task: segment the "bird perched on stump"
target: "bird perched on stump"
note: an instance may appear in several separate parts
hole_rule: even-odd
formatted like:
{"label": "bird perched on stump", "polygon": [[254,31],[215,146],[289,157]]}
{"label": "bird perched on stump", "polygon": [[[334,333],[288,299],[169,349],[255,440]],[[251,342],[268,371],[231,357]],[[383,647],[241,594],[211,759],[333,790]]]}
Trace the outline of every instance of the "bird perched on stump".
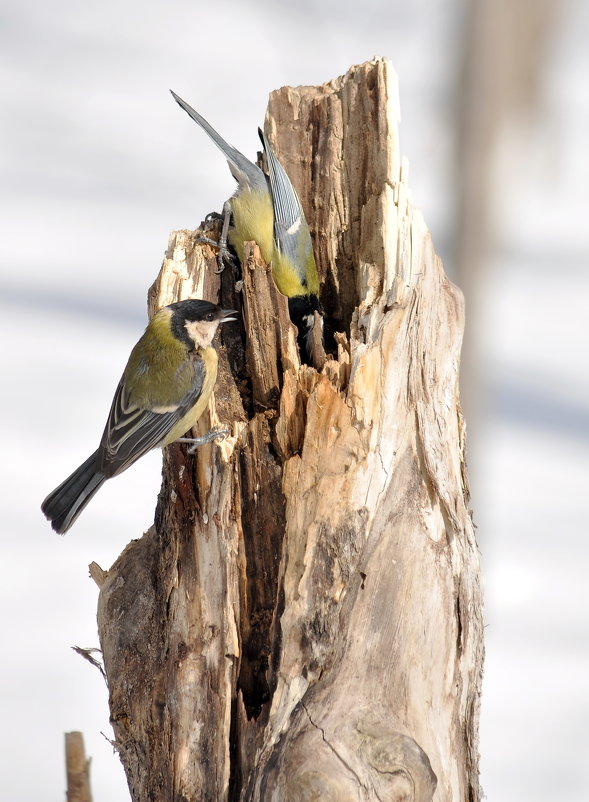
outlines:
{"label": "bird perched on stump", "polygon": [[42,510],[56,532],[63,534],[68,530],[105,480],[123,472],[148,451],[157,447],[163,447],[175,441],[190,442],[194,448],[226,434],[226,430],[213,429],[200,438],[182,437],[196,424],[206,407],[216,380],[218,357],[211,343],[219,325],[235,319],[233,310],[225,310],[205,300],[189,299],[162,308],[153,316],[143,335],[133,349],[114,396],[99,448],[43,501]]}
{"label": "bird perched on stump", "polygon": [[[209,136],[226,157],[231,172],[238,184],[236,191],[224,208],[225,218],[220,241],[212,244],[219,245],[221,262],[228,241],[243,263],[244,242],[253,240],[258,244],[262,257],[272,268],[272,274],[278,290],[288,298],[290,315],[299,332],[299,347],[304,357],[310,358],[311,335],[315,319],[314,311],[321,313],[319,301],[319,281],[310,232],[297,194],[286,172],[278,160],[263,132],[259,129],[268,168],[268,176],[255,164],[226,142],[210,124],[186,102],[172,91],[173,98]],[[322,316],[319,320],[322,327]]]}

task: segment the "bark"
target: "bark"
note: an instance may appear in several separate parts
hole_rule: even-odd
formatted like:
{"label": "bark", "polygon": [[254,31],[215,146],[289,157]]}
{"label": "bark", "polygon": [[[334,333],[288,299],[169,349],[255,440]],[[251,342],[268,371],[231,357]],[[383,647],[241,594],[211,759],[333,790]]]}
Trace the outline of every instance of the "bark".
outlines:
{"label": "bark", "polygon": [[463,324],[462,294],[447,280],[422,218],[409,201],[406,164],[400,161],[397,132],[398,110],[396,78],[388,62],[376,59],[321,87],[286,88],[272,93],[265,127],[300,196],[312,229],[321,278],[328,358],[321,372],[300,363],[288,310],[254,244],[248,244],[241,276],[229,268],[217,277],[213,250],[196,242],[197,232],[175,231],[149,300],[150,310],[182,297],[220,298],[223,307],[243,308],[243,323],[225,326],[219,343],[220,373],[208,420],[198,423],[202,431],[219,422],[232,426],[231,436],[190,456],[179,443],[167,448],[154,527],[130,545],[100,582],[99,623],[115,737],[134,800],[431,800],[479,800],[477,730],[483,644],[478,558],[468,506],[463,427],[458,394],[458,367]]}

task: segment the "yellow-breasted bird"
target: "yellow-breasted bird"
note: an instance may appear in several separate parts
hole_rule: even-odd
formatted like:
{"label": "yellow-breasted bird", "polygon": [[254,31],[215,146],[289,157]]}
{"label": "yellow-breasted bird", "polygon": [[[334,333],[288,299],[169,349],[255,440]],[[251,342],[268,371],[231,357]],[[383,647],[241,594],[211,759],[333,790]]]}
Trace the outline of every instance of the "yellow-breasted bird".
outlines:
{"label": "yellow-breasted bird", "polygon": [[233,310],[225,310],[205,300],[189,299],[162,308],[153,316],[143,335],[133,349],[115,393],[99,448],[45,499],[41,508],[56,532],[63,534],[68,530],[105,480],[123,472],[148,451],[178,441],[191,442],[194,447],[211,441],[226,432],[213,429],[201,438],[181,437],[194,426],[206,407],[217,376],[217,353],[211,344],[219,324],[235,319]]}
{"label": "yellow-breasted bird", "polygon": [[227,158],[230,170],[238,185],[235,193],[228,202],[232,218],[232,226],[228,228],[229,216],[225,208],[225,222],[219,246],[223,252],[226,237],[243,263],[243,243],[252,240],[257,242],[264,260],[271,265],[273,278],[279,291],[288,297],[291,320],[298,327],[300,351],[310,357],[310,336],[314,322],[314,311],[320,312],[319,296],[319,281],[310,232],[297,194],[286,172],[278,160],[263,132],[259,130],[265,153],[268,170],[268,176],[255,164],[226,142],[208,122],[186,102],[172,91],[173,98],[209,136]]}

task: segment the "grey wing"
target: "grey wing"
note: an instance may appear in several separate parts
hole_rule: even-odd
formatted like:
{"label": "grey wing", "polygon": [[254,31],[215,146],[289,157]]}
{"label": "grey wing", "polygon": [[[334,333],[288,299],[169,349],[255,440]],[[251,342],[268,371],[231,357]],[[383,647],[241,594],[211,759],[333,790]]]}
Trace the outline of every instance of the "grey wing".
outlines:
{"label": "grey wing", "polygon": [[232,174],[240,186],[244,186],[260,190],[267,190],[266,178],[260,168],[248,159],[240,152],[232,146],[228,144],[208,122],[186,102],[171,90],[170,90],[175,100],[186,112],[208,135],[227,158]]}
{"label": "grey wing", "polygon": [[259,133],[265,152],[268,169],[269,186],[273,204],[274,214],[274,234],[279,250],[288,257],[298,270],[301,279],[305,279],[304,270],[305,260],[312,248],[312,243],[307,223],[297,194],[286,172],[278,160],[263,131],[259,128]]}
{"label": "grey wing", "polygon": [[194,381],[191,389],[173,409],[160,412],[138,407],[132,404],[123,380],[118,384],[99,449],[98,470],[109,477],[122,472],[147,452],[160,445],[173,428],[196,403],[201,393],[204,380],[205,370],[203,361],[194,362]]}

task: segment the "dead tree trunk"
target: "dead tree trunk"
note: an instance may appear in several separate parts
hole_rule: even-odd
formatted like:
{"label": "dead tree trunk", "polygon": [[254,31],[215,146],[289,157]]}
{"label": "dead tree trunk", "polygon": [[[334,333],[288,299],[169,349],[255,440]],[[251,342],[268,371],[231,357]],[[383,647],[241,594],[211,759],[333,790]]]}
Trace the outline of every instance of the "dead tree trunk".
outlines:
{"label": "dead tree trunk", "polygon": [[430,800],[479,800],[477,728],[483,644],[478,558],[467,502],[463,426],[458,395],[458,368],[463,322],[462,295],[446,278],[423,220],[409,201],[406,164],[399,159],[397,81],[390,64],[376,59],[321,87],[285,88],[272,94],[265,128],[299,193],[313,232],[326,315],[328,359],[321,373],[300,363],[285,300],[277,291],[254,243],[249,246],[239,285],[229,269],[217,277],[213,251],[195,242],[195,232],[174,232],[159,278],[150,292],[150,309],[187,296],[221,299],[223,306],[243,309],[244,325],[224,326],[216,398],[202,430],[218,420],[233,425],[232,437],[189,456],[180,444],[165,449],[163,482],[153,528],[127,548],[102,580],[98,615],[115,737],[134,800]]}

